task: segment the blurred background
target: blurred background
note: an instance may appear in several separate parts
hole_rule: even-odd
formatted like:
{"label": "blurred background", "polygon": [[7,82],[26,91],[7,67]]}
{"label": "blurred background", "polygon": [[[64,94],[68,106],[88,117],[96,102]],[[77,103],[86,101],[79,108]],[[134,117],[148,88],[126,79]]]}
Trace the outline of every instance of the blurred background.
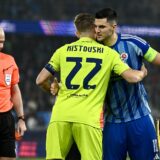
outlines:
{"label": "blurred background", "polygon": [[[40,90],[35,83],[35,79],[40,71],[48,61],[52,54],[58,47],[76,40],[74,33],[74,27],[72,21],[75,15],[81,12],[86,12],[93,13],[105,7],[111,7],[115,9],[119,16],[119,25],[118,32],[128,33],[140,36],[149,42],[152,47],[158,51],[160,51],[160,23],[159,19],[160,15],[160,0],[131,0],[87,0],[20,0],[0,0],[0,26],[3,27],[6,33],[6,39],[5,46],[3,51],[9,54],[13,55],[19,67],[21,79],[20,82],[20,86],[22,93],[27,126],[28,130],[23,139],[17,143],[17,153],[19,157],[45,157],[45,142],[46,130],[50,117],[51,110],[55,100],[54,97]],[[149,101],[151,105],[152,113],[155,118],[160,118],[160,68],[146,63],[148,71],[148,76],[144,79],[145,86],[149,96]]]}

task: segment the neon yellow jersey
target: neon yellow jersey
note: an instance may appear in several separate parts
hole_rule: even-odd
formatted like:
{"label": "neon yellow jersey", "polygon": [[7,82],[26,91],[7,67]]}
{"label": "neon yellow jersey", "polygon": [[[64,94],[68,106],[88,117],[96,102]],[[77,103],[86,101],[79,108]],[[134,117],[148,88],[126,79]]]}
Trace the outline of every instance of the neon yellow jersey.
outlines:
{"label": "neon yellow jersey", "polygon": [[68,44],[60,48],[54,53],[49,62],[49,63],[55,71],[60,72],[60,77],[62,85],[59,91],[57,99],[55,105],[54,105],[50,122],[55,121],[64,121],[81,123],[93,126],[98,128],[102,127],[101,125],[103,106],[103,104],[110,77],[112,69],[116,74],[120,74],[130,68],[126,64],[122,62],[117,52],[113,50],[106,46],[104,46],[89,38],[84,37],[79,40],[70,44]]}

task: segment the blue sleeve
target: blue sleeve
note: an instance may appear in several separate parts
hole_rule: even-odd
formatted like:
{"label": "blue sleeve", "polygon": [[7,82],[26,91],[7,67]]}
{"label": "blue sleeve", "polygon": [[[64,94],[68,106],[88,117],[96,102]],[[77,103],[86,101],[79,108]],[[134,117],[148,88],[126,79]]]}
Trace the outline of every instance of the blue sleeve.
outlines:
{"label": "blue sleeve", "polygon": [[138,52],[139,55],[144,56],[147,52],[150,46],[146,41],[139,37],[135,36],[133,36],[131,40],[141,51],[142,52]]}

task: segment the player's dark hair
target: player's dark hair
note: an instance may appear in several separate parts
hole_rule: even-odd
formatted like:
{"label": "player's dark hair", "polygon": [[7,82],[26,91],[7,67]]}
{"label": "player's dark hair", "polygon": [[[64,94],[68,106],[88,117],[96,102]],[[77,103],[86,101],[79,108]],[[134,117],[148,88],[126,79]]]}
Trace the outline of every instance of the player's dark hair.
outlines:
{"label": "player's dark hair", "polygon": [[101,10],[97,12],[96,11],[95,18],[98,19],[107,18],[107,21],[116,21],[117,23],[117,15],[116,11],[111,8],[105,8]]}
{"label": "player's dark hair", "polygon": [[74,25],[75,23],[76,29],[80,32],[84,32],[92,30],[94,27],[95,17],[92,15],[88,13],[81,13],[77,15],[74,20]]}

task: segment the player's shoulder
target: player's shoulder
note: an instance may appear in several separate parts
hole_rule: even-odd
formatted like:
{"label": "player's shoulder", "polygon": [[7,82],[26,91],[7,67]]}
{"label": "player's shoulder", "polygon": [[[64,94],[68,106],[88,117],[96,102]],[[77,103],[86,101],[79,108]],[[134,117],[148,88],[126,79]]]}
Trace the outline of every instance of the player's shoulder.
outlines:
{"label": "player's shoulder", "polygon": [[135,44],[140,44],[147,45],[148,44],[144,39],[140,37],[135,35],[125,34],[120,34],[120,39],[123,41],[129,41]]}
{"label": "player's shoulder", "polygon": [[116,51],[110,47],[102,44],[101,45],[104,49],[104,50],[108,52],[106,53],[115,53]]}
{"label": "player's shoulder", "polygon": [[7,54],[0,52],[0,56],[2,60],[3,59],[9,61],[14,61],[14,57],[8,54]]}

